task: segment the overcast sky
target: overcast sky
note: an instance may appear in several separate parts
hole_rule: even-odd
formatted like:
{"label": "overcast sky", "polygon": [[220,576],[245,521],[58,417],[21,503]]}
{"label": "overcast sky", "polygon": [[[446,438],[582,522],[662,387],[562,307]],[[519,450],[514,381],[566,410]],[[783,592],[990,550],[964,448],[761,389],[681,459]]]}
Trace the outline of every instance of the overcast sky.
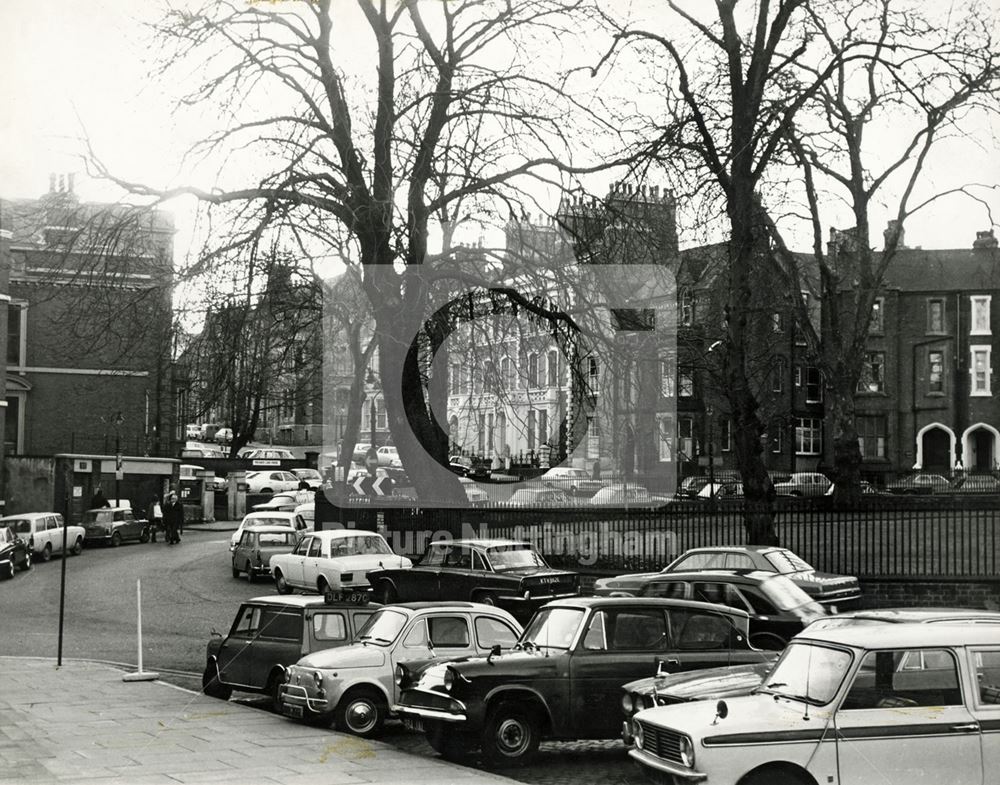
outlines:
{"label": "overcast sky", "polygon": [[[118,193],[105,184],[89,181],[78,158],[80,133],[85,128],[100,155],[124,177],[159,185],[183,182],[192,173],[181,169],[180,156],[201,130],[196,121],[174,122],[170,109],[171,87],[149,81],[148,39],[139,22],[155,19],[158,0],[51,0],[41,5],[33,0],[0,0],[0,27],[6,40],[0,51],[0,197],[35,197],[47,190],[49,172],[77,172],[77,190],[84,199],[115,199]],[[956,200],[935,209],[907,226],[907,244],[931,247],[969,247],[977,229],[989,228],[985,212],[972,204]],[[947,163],[935,170],[932,184],[943,189],[967,181],[1000,182],[1000,157],[995,149],[984,150],[968,144],[949,143]],[[190,241],[193,211],[190,204],[170,204],[178,224],[177,251],[182,255]],[[875,216],[876,227],[883,216]]]}

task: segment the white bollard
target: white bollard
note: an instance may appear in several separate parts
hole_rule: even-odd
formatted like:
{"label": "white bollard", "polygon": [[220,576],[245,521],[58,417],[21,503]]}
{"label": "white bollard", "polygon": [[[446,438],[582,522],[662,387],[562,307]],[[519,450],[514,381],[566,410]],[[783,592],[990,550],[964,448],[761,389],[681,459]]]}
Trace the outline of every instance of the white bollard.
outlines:
{"label": "white bollard", "polygon": [[154,680],[159,678],[159,673],[153,672],[144,672],[143,665],[142,626],[141,597],[141,579],[137,578],[137,633],[138,655],[138,670],[136,673],[124,674],[123,681],[129,682]]}

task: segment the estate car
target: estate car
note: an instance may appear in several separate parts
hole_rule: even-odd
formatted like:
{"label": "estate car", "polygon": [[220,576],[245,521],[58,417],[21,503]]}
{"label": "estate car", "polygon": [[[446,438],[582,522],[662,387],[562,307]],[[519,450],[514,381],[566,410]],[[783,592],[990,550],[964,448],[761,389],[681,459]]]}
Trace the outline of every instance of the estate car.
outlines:
{"label": "estate car", "polygon": [[815,783],[903,785],[952,782],[973,785],[994,781],[1000,754],[1000,626],[990,624],[889,624],[807,631],[794,638],[755,694],[721,701],[657,707],[638,712],[633,721],[634,745],[629,754],[661,782],[683,783],[708,782],[714,785],[797,785]]}
{"label": "estate car", "polygon": [[47,562],[54,553],[62,553],[64,540],[69,554],[77,555],[81,553],[84,545],[85,531],[81,525],[67,525],[64,537],[64,519],[61,514],[52,512],[34,512],[0,518],[0,527],[10,526],[16,534],[26,540],[29,548],[42,562]]}
{"label": "estate car", "polygon": [[303,596],[287,597],[264,596],[251,599],[241,605],[226,636],[215,633],[207,645],[206,664],[202,679],[203,691],[209,696],[227,700],[234,690],[263,693],[271,697],[277,708],[277,692],[284,679],[285,669],[310,652],[346,645],[364,625],[376,609],[374,605],[334,601],[328,602],[324,598]]}

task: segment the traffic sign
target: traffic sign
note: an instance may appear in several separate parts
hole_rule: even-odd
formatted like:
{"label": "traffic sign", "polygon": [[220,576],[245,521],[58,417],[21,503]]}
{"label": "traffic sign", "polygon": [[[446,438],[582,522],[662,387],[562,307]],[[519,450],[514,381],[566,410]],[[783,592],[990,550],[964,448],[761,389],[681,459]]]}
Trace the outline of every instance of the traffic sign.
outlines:
{"label": "traffic sign", "polygon": [[393,483],[392,479],[386,476],[382,476],[360,475],[350,484],[354,492],[358,495],[382,497],[383,496],[391,496],[393,492]]}

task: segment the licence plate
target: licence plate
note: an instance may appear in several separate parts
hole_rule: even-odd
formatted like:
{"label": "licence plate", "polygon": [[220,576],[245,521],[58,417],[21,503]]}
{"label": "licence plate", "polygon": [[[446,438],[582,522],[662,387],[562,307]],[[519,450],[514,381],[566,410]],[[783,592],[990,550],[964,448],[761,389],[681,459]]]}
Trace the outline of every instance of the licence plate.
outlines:
{"label": "licence plate", "polygon": [[282,703],[282,713],[292,718],[301,719],[303,716],[303,708],[300,706]]}
{"label": "licence plate", "polygon": [[424,729],[422,719],[418,717],[414,717],[404,716],[402,719],[402,723],[407,730],[417,732],[423,732]]}

